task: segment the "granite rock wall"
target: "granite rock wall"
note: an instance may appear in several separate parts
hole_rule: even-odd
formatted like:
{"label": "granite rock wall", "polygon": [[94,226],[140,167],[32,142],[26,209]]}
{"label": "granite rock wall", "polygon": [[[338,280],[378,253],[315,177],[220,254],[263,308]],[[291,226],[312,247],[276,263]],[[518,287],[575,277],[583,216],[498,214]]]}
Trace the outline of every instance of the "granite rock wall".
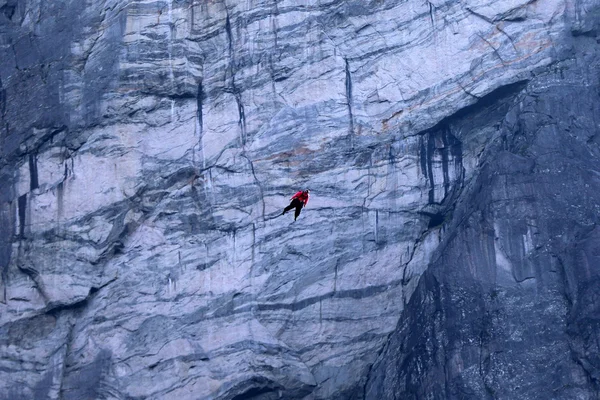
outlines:
{"label": "granite rock wall", "polygon": [[[597,1],[572,0],[366,1],[246,1],[0,0],[0,399],[358,399],[374,397],[511,398],[511,393],[529,395],[552,375],[562,398],[594,398],[597,382],[595,279],[596,164],[598,122]],[[297,222],[279,214],[294,191],[308,186],[313,196]],[[539,361],[552,362],[553,369],[539,369]]]}

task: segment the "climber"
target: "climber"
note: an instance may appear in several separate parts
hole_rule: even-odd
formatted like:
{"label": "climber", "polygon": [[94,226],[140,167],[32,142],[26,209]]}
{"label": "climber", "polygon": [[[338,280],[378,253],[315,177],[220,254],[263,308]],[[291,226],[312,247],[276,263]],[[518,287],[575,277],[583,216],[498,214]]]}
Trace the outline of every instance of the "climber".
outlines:
{"label": "climber", "polygon": [[295,207],[295,211],[294,222],[300,214],[302,208],[306,206],[309,200],[309,194],[311,190],[307,189],[303,191],[298,191],[295,195],[291,197],[291,201],[289,205],[284,209],[281,215],[284,215],[285,213]]}

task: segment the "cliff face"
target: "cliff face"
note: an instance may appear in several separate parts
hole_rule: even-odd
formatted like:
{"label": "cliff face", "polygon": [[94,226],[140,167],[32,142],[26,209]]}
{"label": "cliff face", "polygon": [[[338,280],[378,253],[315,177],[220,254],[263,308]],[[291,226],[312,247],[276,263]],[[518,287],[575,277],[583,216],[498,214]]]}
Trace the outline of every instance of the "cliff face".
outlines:
{"label": "cliff face", "polygon": [[[599,367],[598,239],[599,74],[597,40],[600,5],[594,0],[412,1],[82,1],[0,0],[0,399],[188,399],[537,398],[592,399],[598,396]],[[313,195],[298,221],[278,216],[292,193],[307,186]]]}
{"label": "cliff face", "polygon": [[370,373],[366,399],[395,399],[398,392],[408,399],[445,399],[456,398],[491,399],[596,399],[600,394],[598,347],[600,306],[598,297],[600,241],[598,195],[600,183],[597,167],[600,154],[598,55],[585,50],[597,46],[596,39],[580,37],[576,55],[535,76],[518,95],[498,127],[498,133],[488,147],[477,175],[464,190],[431,263],[406,307],[396,330]]}

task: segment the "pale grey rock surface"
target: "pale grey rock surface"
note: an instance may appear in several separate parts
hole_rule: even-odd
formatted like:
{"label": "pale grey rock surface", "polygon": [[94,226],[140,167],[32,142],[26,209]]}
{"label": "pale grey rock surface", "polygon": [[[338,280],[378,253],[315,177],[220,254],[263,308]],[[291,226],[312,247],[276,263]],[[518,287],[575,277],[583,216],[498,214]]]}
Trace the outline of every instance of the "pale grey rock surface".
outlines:
{"label": "pale grey rock surface", "polygon": [[[160,1],[0,0],[0,332],[0,399],[359,399],[384,389],[392,396],[412,395],[376,374],[394,354],[402,324],[418,312],[428,279],[418,280],[431,263],[434,272],[450,238],[462,229],[455,216],[477,203],[471,190],[487,172],[500,134],[518,148],[520,130],[503,128],[524,92],[531,94],[533,82],[557,86],[538,77],[551,71],[558,74],[568,58],[587,65],[586,78],[598,73],[596,59],[578,56],[596,53],[598,2],[577,0],[427,1]],[[312,189],[313,197],[297,222],[278,216],[291,194],[304,186]],[[589,336],[573,348],[585,370],[597,377]],[[597,133],[596,102],[587,113],[579,129]],[[573,374],[581,393],[593,393],[578,370]],[[513,241],[509,223],[498,231],[498,240]],[[578,309],[580,322],[597,310]],[[518,269],[499,255],[497,265]],[[532,272],[524,264],[521,279],[529,279]],[[589,91],[597,90],[597,80],[589,79]],[[531,124],[542,129],[544,121],[538,117]],[[447,271],[459,283],[462,275]]]}

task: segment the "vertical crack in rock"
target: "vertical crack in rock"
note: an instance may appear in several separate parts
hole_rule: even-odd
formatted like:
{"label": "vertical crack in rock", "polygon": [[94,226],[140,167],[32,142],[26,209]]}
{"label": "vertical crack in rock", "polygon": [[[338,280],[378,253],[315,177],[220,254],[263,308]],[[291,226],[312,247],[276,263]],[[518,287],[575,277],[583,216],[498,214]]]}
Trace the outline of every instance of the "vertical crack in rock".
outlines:
{"label": "vertical crack in rock", "polygon": [[425,158],[427,166],[427,175],[429,179],[429,184],[430,186],[428,194],[429,202],[431,204],[435,203],[435,183],[433,171],[433,160],[435,149],[435,142],[430,133],[426,135],[426,149]]}
{"label": "vertical crack in rock", "polygon": [[448,136],[448,130],[447,128],[442,131],[441,137],[442,135],[442,141],[443,147],[440,152],[441,152],[442,160],[443,184],[444,190],[444,196],[447,196],[449,191],[450,185],[450,180],[448,168],[448,155],[449,151],[447,134]]}
{"label": "vertical crack in rock", "polygon": [[17,71],[21,71],[21,69],[19,66],[19,58],[17,53],[15,44],[11,44],[10,48],[11,48],[15,62],[15,68]]}
{"label": "vertical crack in rock", "polygon": [[38,189],[39,185],[38,178],[37,157],[35,153],[30,153],[28,158],[29,160],[30,183],[30,190]]}
{"label": "vertical crack in rock", "polygon": [[268,67],[270,78],[270,88],[272,92],[273,100],[279,96],[276,89],[276,82],[278,82],[287,79],[287,74],[277,70],[275,63],[281,61],[282,53],[279,48],[279,37],[278,31],[279,29],[277,19],[279,11],[277,0],[274,0],[271,7],[270,14],[270,26],[273,37],[273,50],[268,52]]}
{"label": "vertical crack in rock", "polygon": [[263,222],[265,219],[265,212],[266,206],[264,198],[264,193],[262,185],[258,179],[257,175],[256,174],[253,161],[249,158],[245,152],[244,150],[241,154],[248,162],[250,166],[252,175],[256,184],[258,188],[262,206],[262,216]]}
{"label": "vertical crack in rock", "polygon": [[340,259],[338,258],[336,261],[334,272],[334,281],[333,292],[333,296],[335,296],[337,292],[337,291],[338,271]]}
{"label": "vertical crack in rock", "polygon": [[240,130],[240,136],[241,144],[243,147],[246,143],[247,138],[246,135],[246,127],[244,107],[241,99],[241,95],[240,91],[236,88],[235,83],[235,79],[236,78],[232,77],[232,88],[235,98],[238,110],[239,118],[238,123]]}
{"label": "vertical crack in rock", "polygon": [[60,373],[58,392],[58,400],[64,400],[64,384],[65,378],[67,374],[67,369],[68,359],[71,353],[72,344],[74,339],[74,335],[75,323],[71,322],[65,343],[64,348],[63,361],[61,366]]}
{"label": "vertical crack in rock", "polygon": [[374,233],[375,243],[378,244],[379,242],[378,238],[379,222],[379,210],[375,210],[376,215],[375,222]]}
{"label": "vertical crack in rock", "polygon": [[278,0],[274,0],[272,4],[271,17],[271,27],[274,37],[274,47],[276,51],[278,47],[278,30],[277,17],[279,14]]}
{"label": "vertical crack in rock", "polygon": [[[440,205],[447,202],[449,197],[453,199],[457,197],[454,188],[459,188],[462,184],[464,176],[464,169],[462,163],[462,142],[455,137],[451,132],[451,121],[447,120],[440,123],[433,128],[422,134],[419,139],[419,150],[420,168],[425,178],[428,188],[428,203],[433,204]],[[443,191],[443,196],[436,199],[436,184],[441,184]],[[441,168],[441,173],[436,174],[442,182],[436,182],[435,171]],[[427,215],[435,215],[436,213],[431,214],[426,212]]]}
{"label": "vertical crack in rock", "polygon": [[171,93],[173,94],[175,91],[175,78],[174,74],[172,54],[173,50],[173,41],[175,34],[175,25],[172,19],[172,11],[173,5],[172,0],[167,0],[168,6],[168,22],[169,30],[168,51],[169,73],[169,77],[171,85]]}
{"label": "vertical crack in rock", "polygon": [[25,228],[26,223],[27,203],[27,195],[26,193],[18,197],[18,206],[19,228],[19,236],[21,239],[24,238]]}
{"label": "vertical crack in rock", "polygon": [[199,131],[198,129],[198,132],[201,137],[203,133],[203,96],[204,96],[203,92],[203,88],[202,79],[199,80],[198,86],[196,100],[197,98],[197,113],[196,113]]}
{"label": "vertical crack in rock", "polygon": [[228,41],[228,52],[230,60],[232,59],[233,53],[232,33],[231,26],[230,15],[226,4],[225,2],[226,13],[225,28]]}
{"label": "vertical crack in rock", "polygon": [[[238,123],[240,131],[240,143],[243,148],[246,145],[247,137],[245,115],[244,106],[241,97],[241,91],[236,85],[235,77],[236,71],[236,66],[233,42],[233,37],[231,25],[231,20],[229,11],[226,7],[226,14],[225,27],[228,44],[229,61],[228,70],[229,79],[231,79],[229,91],[233,94],[237,105],[239,118]],[[258,188],[262,206],[262,217],[264,222],[266,205],[265,205],[263,188],[256,174],[253,162],[243,149],[241,154],[248,162],[250,166],[252,175]]]}
{"label": "vertical crack in rock", "polygon": [[[62,219],[64,210],[64,187],[66,176],[66,171],[65,172],[65,179],[58,183],[57,188],[57,218],[59,221]],[[66,169],[66,165],[65,164],[65,169]]]}
{"label": "vertical crack in rock", "polygon": [[430,21],[433,27],[435,27],[435,20],[434,16],[435,10],[435,6],[429,1],[427,1],[427,3],[429,7],[429,11]]}
{"label": "vertical crack in rock", "polygon": [[420,135],[419,140],[419,153],[420,169],[426,181],[427,180],[428,180],[429,175],[428,171],[427,160],[427,152],[425,135]]}
{"label": "vertical crack in rock", "polygon": [[351,74],[349,66],[349,62],[347,58],[344,58],[345,64],[345,88],[347,104],[348,109],[349,125],[349,132],[352,149],[353,147],[354,123],[352,101],[352,81]]}
{"label": "vertical crack in rock", "polygon": [[239,115],[238,123],[240,130],[240,138],[241,146],[245,146],[247,138],[246,133],[246,126],[244,106],[242,101],[240,89],[236,85],[235,77],[236,71],[236,64],[233,46],[233,38],[229,11],[227,8],[226,15],[225,27],[228,44],[229,63],[227,69],[230,81],[230,86],[228,91],[234,95]]}
{"label": "vertical crack in rock", "polygon": [[204,145],[204,135],[203,128],[204,130],[203,111],[203,105],[204,97],[203,82],[202,78],[200,78],[197,89],[196,102],[197,106],[196,117],[196,128],[198,135],[198,142],[202,160],[202,168],[205,169],[206,167],[206,161]]}

